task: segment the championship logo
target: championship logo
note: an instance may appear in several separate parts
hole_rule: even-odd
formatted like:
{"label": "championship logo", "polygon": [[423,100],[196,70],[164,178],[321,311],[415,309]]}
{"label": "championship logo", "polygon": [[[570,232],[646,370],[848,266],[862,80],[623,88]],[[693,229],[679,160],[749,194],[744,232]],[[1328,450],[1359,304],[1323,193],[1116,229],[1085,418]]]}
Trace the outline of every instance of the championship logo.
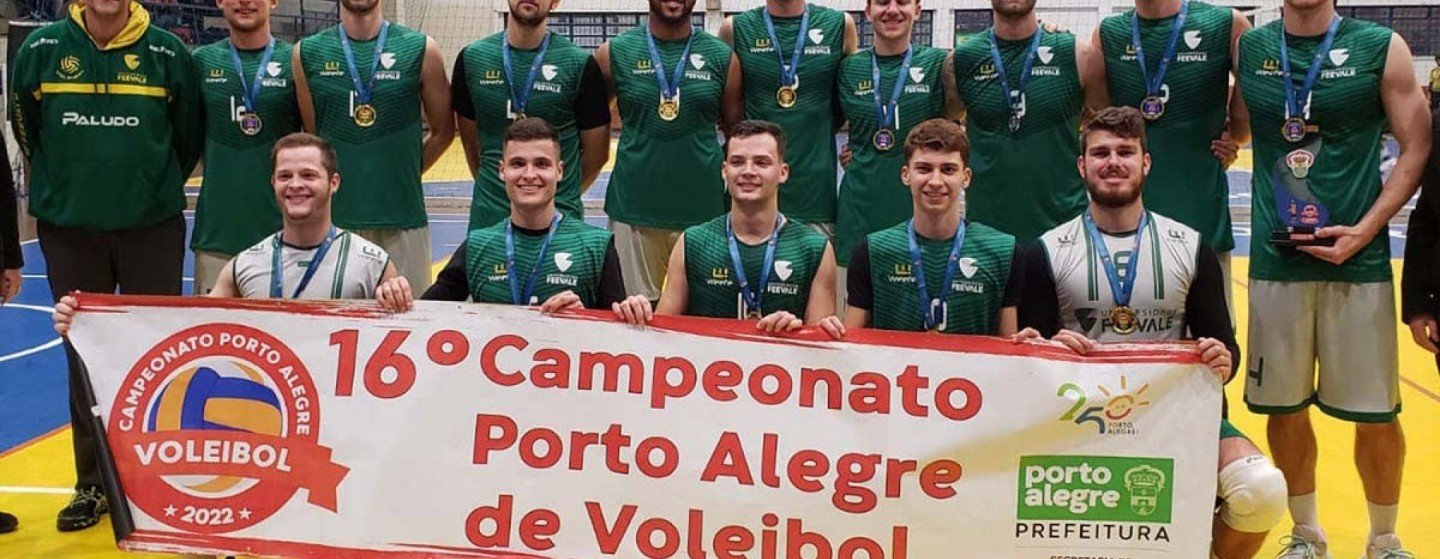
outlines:
{"label": "championship logo", "polygon": [[319,393],[305,366],[287,346],[267,333],[248,326],[224,323],[201,325],[178,332],[151,348],[132,366],[111,409],[108,432],[127,497],[137,509],[171,527],[190,532],[223,533],[249,528],[273,516],[301,489],[306,490],[309,504],[337,512],[337,488],[350,469],[331,461],[331,449],[318,445],[321,415]]}

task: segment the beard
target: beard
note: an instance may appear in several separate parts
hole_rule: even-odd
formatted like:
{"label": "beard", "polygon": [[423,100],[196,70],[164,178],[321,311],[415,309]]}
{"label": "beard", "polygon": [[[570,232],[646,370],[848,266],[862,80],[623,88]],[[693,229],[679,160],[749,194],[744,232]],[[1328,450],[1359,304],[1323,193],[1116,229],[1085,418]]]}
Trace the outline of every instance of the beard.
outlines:
{"label": "beard", "polygon": [[681,0],[682,4],[682,9],[680,15],[673,17],[669,16],[665,11],[663,0],[649,0],[649,13],[651,18],[655,18],[662,23],[672,25],[688,24],[691,19],[691,15],[693,11],[693,3],[686,0]]}
{"label": "beard", "polygon": [[1032,13],[1036,4],[1036,0],[992,0],[991,4],[994,11],[1002,17],[1014,19],[1026,16]]}
{"label": "beard", "polygon": [[548,11],[542,8],[538,2],[534,6],[534,12],[523,12],[516,9],[520,4],[512,5],[510,12],[511,16],[517,24],[527,27],[534,27],[545,21],[548,15]]}
{"label": "beard", "polygon": [[[1143,174],[1138,178],[1130,177],[1132,182],[1127,188],[1117,189],[1108,188],[1092,184],[1087,189],[1092,200],[1098,205],[1111,208],[1125,207],[1135,202],[1141,195],[1145,178]],[[1091,181],[1091,176],[1087,174],[1086,179],[1087,183]],[[1097,184],[1104,176],[1096,176]],[[1103,169],[1099,175],[1107,174]]]}
{"label": "beard", "polygon": [[340,0],[345,9],[354,13],[363,14],[369,13],[379,7],[379,0]]}

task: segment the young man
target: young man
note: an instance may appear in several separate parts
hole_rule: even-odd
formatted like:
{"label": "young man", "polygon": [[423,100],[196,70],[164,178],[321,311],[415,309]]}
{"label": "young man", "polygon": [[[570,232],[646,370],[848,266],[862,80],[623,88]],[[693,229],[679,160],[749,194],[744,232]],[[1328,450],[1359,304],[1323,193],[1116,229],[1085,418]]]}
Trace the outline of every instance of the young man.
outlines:
{"label": "young man", "polygon": [[[1282,558],[1325,557],[1328,545],[1319,524],[1315,497],[1317,444],[1308,413],[1312,403],[1331,416],[1356,423],[1355,457],[1366,497],[1371,525],[1367,558],[1405,558],[1395,531],[1404,459],[1404,439],[1397,417],[1400,409],[1395,329],[1394,298],[1386,223],[1413,194],[1430,145],[1428,110],[1414,75],[1410,49],[1392,30],[1356,19],[1337,17],[1332,0],[1285,0],[1284,19],[1247,31],[1238,43],[1238,93],[1249,112],[1257,171],[1253,179],[1249,330],[1245,401],[1252,412],[1267,414],[1270,448],[1289,485],[1291,515],[1296,524]],[[1389,127],[1402,149],[1389,180],[1382,183],[1379,173],[1381,132]],[[1306,246],[1316,240],[1334,244]]]}
{"label": "young man", "polygon": [[[1224,300],[1224,277],[1215,254],[1195,230],[1159,214],[1146,211],[1141,195],[1152,167],[1147,145],[1146,122],[1139,111],[1131,107],[1100,110],[1084,127],[1078,167],[1089,194],[1089,207],[1082,215],[1043,234],[1038,245],[1026,250],[1026,296],[1019,310],[1023,338],[1051,337],[1084,354],[1098,342],[1199,339],[1198,349],[1223,383],[1233,375],[1233,356],[1239,351]],[[1224,420],[1220,431],[1217,497],[1223,499],[1215,518],[1211,556],[1221,559],[1249,559],[1257,553],[1270,529],[1282,519],[1286,504],[1285,478],[1234,425]]]}
{"label": "young man", "polygon": [[[569,308],[606,308],[625,298],[623,279],[611,234],[557,211],[556,202],[558,186],[566,171],[557,132],[542,119],[530,117],[516,121],[506,131],[498,171],[512,206],[509,220],[471,231],[422,298],[427,300],[460,301],[520,305],[540,305],[543,311],[552,312]],[[396,312],[410,309],[409,298],[381,292],[380,304]]]}
{"label": "young man", "polygon": [[796,0],[767,0],[765,5],[728,17],[717,34],[734,49],[731,66],[740,68],[740,79],[727,84],[725,102],[728,122],[737,122],[746,118],[774,122],[787,131],[784,149],[790,156],[792,174],[780,194],[779,211],[830,236],[836,220],[837,148],[834,136],[838,125],[835,114],[836,93],[833,86],[841,60],[856,51],[858,40],[855,21],[845,12]]}
{"label": "young man", "polygon": [[1103,84],[1084,69],[1100,56],[1090,44],[1068,33],[1049,32],[1041,27],[1034,11],[1035,0],[992,0],[995,26],[957,47],[947,71],[948,80],[954,82],[964,106],[968,137],[974,142],[970,164],[976,179],[966,194],[966,218],[984,223],[1028,241],[1084,210],[1085,200],[1084,184],[1068,169],[1079,153],[1077,133],[1083,110],[1103,108]]}
{"label": "young man", "polygon": [[[1218,254],[1225,279],[1230,277],[1230,253],[1234,246],[1229,207],[1229,189],[1226,169],[1235,158],[1239,144],[1249,141],[1249,120],[1231,94],[1234,44],[1252,25],[1236,10],[1195,0],[1136,0],[1134,10],[1107,18],[1096,28],[1093,40],[1103,52],[1092,67],[1094,80],[1106,82],[1107,104],[1138,107],[1146,118],[1149,152],[1155,159],[1154,171],[1147,179],[1146,206],[1201,232],[1204,242]],[[1230,281],[1225,281],[1226,303],[1230,304]]]}
{"label": "young man", "polygon": [[646,324],[654,313],[756,320],[758,329],[769,332],[793,331],[806,324],[819,325],[837,339],[843,334],[843,326],[834,314],[836,269],[833,252],[825,236],[779,211],[779,192],[790,176],[785,154],[786,134],[778,124],[746,119],[733,127],[726,145],[726,158],[721,170],[733,204],[728,214],[685,230],[671,255],[665,289],[653,314],[647,297],[636,294],[614,308],[617,317],[635,324]]}
{"label": "young man", "polygon": [[905,220],[910,214],[910,200],[895,187],[905,161],[901,148],[910,129],[926,119],[958,116],[959,102],[951,84],[943,80],[947,51],[911,43],[913,26],[920,13],[920,0],[867,0],[866,13],[874,31],[874,47],[857,52],[843,60],[836,83],[839,109],[849,124],[849,149],[852,157],[845,169],[838,197],[838,210],[834,240],[839,266],[846,266],[853,249],[869,234]]}
{"label": "young man", "polygon": [[273,194],[259,186],[268,181],[270,151],[277,139],[301,128],[290,67],[292,45],[271,35],[269,16],[279,0],[218,0],[231,36],[227,39],[195,49],[194,56],[204,104],[205,130],[204,179],[197,206],[191,245],[195,258],[195,293],[204,294],[213,289],[223,267],[235,255],[281,227],[282,220]]}
{"label": "young man", "polygon": [[[10,95],[14,133],[29,163],[30,213],[37,218],[40,247],[45,257],[50,288],[56,298],[74,290],[136,294],[180,294],[185,242],[183,183],[198,160],[202,138],[198,88],[189,49],[176,36],[150,24],[150,15],[139,3],[126,0],[89,0],[69,6],[69,17],[33,31],[18,50],[10,68]],[[57,529],[71,531],[93,526],[109,508],[103,493],[89,398],[81,364],[67,343],[72,424],[77,481],[75,498],[58,514]]]}
{"label": "young man", "polygon": [[722,118],[722,94],[732,79],[738,79],[739,68],[731,65],[731,50],[723,41],[692,25],[691,15],[696,0],[649,0],[648,23],[631,29],[601,46],[595,55],[622,118],[622,129],[605,204],[629,290],[656,299],[664,282],[667,259],[682,230],[724,213],[724,188],[719,176],[707,171],[720,167],[722,152],[716,140],[716,125]]}
{"label": "young man", "polygon": [[961,201],[972,175],[966,164],[970,149],[963,127],[941,118],[919,123],[906,137],[903,150],[905,164],[900,170],[901,182],[908,188],[912,206],[911,219],[868,235],[854,249],[848,274],[849,291],[844,323],[846,328],[872,327],[881,329],[998,336],[1010,336],[1017,331],[1016,307],[1020,299],[1023,274],[1014,237],[979,223],[966,221],[961,215]]}
{"label": "young man", "polygon": [[[341,172],[348,182],[335,201],[335,223],[380,245],[392,256],[398,269],[416,291],[423,291],[431,279],[430,243],[420,175],[442,156],[455,134],[449,88],[438,43],[423,34],[383,19],[381,0],[341,0],[340,24],[303,40],[293,49],[292,62],[299,107],[306,130],[327,139],[340,154]],[[422,136],[422,117],[429,134]]]}
{"label": "young man", "polygon": [[547,31],[547,17],[560,0],[510,0],[506,30],[471,43],[457,57],[451,82],[453,107],[458,117],[460,137],[475,184],[471,206],[469,230],[485,227],[507,219],[510,210],[505,187],[495,172],[500,156],[505,128],[516,119],[526,116],[543,118],[559,131],[563,161],[579,162],[579,172],[571,172],[560,181],[556,204],[570,219],[584,219],[584,208],[580,196],[596,179],[609,158],[610,114],[604,77],[593,57],[563,36]]}

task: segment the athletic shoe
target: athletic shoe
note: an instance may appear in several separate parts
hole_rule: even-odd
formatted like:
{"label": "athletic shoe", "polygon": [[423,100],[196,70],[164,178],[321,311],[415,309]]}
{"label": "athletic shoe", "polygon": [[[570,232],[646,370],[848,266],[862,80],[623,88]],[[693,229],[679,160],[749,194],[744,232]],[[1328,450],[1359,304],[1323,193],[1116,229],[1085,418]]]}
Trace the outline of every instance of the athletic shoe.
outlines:
{"label": "athletic shoe", "polygon": [[4,512],[0,512],[0,534],[12,532],[18,528],[18,519],[13,515]]}
{"label": "athletic shoe", "polygon": [[1367,546],[1366,555],[1361,559],[1415,559],[1415,554],[1403,549],[1397,535],[1392,532],[1371,537]]}
{"label": "athletic shoe", "polygon": [[1280,545],[1284,548],[1276,559],[1332,559],[1328,552],[1328,545],[1321,530],[1316,526],[1297,524],[1293,529],[1291,535],[1285,537],[1280,540]]}
{"label": "athletic shoe", "polygon": [[102,490],[96,486],[87,486],[77,490],[69,504],[59,513],[57,520],[57,529],[62,532],[78,531],[96,525],[100,520],[101,516],[108,513],[108,501]]}

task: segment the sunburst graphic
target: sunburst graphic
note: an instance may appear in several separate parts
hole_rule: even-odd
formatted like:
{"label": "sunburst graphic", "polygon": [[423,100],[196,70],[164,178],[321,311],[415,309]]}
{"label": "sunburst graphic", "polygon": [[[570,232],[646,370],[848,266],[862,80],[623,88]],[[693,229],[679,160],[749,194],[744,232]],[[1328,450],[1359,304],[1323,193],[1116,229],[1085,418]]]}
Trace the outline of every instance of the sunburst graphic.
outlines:
{"label": "sunburst graphic", "polygon": [[1150,401],[1142,396],[1151,387],[1148,383],[1141,386],[1133,393],[1128,392],[1128,378],[1122,374],[1120,378],[1120,390],[1112,394],[1112,391],[1103,385],[1097,385],[1098,390],[1109,399],[1104,408],[1105,417],[1113,421],[1123,420],[1139,408],[1150,405]]}

